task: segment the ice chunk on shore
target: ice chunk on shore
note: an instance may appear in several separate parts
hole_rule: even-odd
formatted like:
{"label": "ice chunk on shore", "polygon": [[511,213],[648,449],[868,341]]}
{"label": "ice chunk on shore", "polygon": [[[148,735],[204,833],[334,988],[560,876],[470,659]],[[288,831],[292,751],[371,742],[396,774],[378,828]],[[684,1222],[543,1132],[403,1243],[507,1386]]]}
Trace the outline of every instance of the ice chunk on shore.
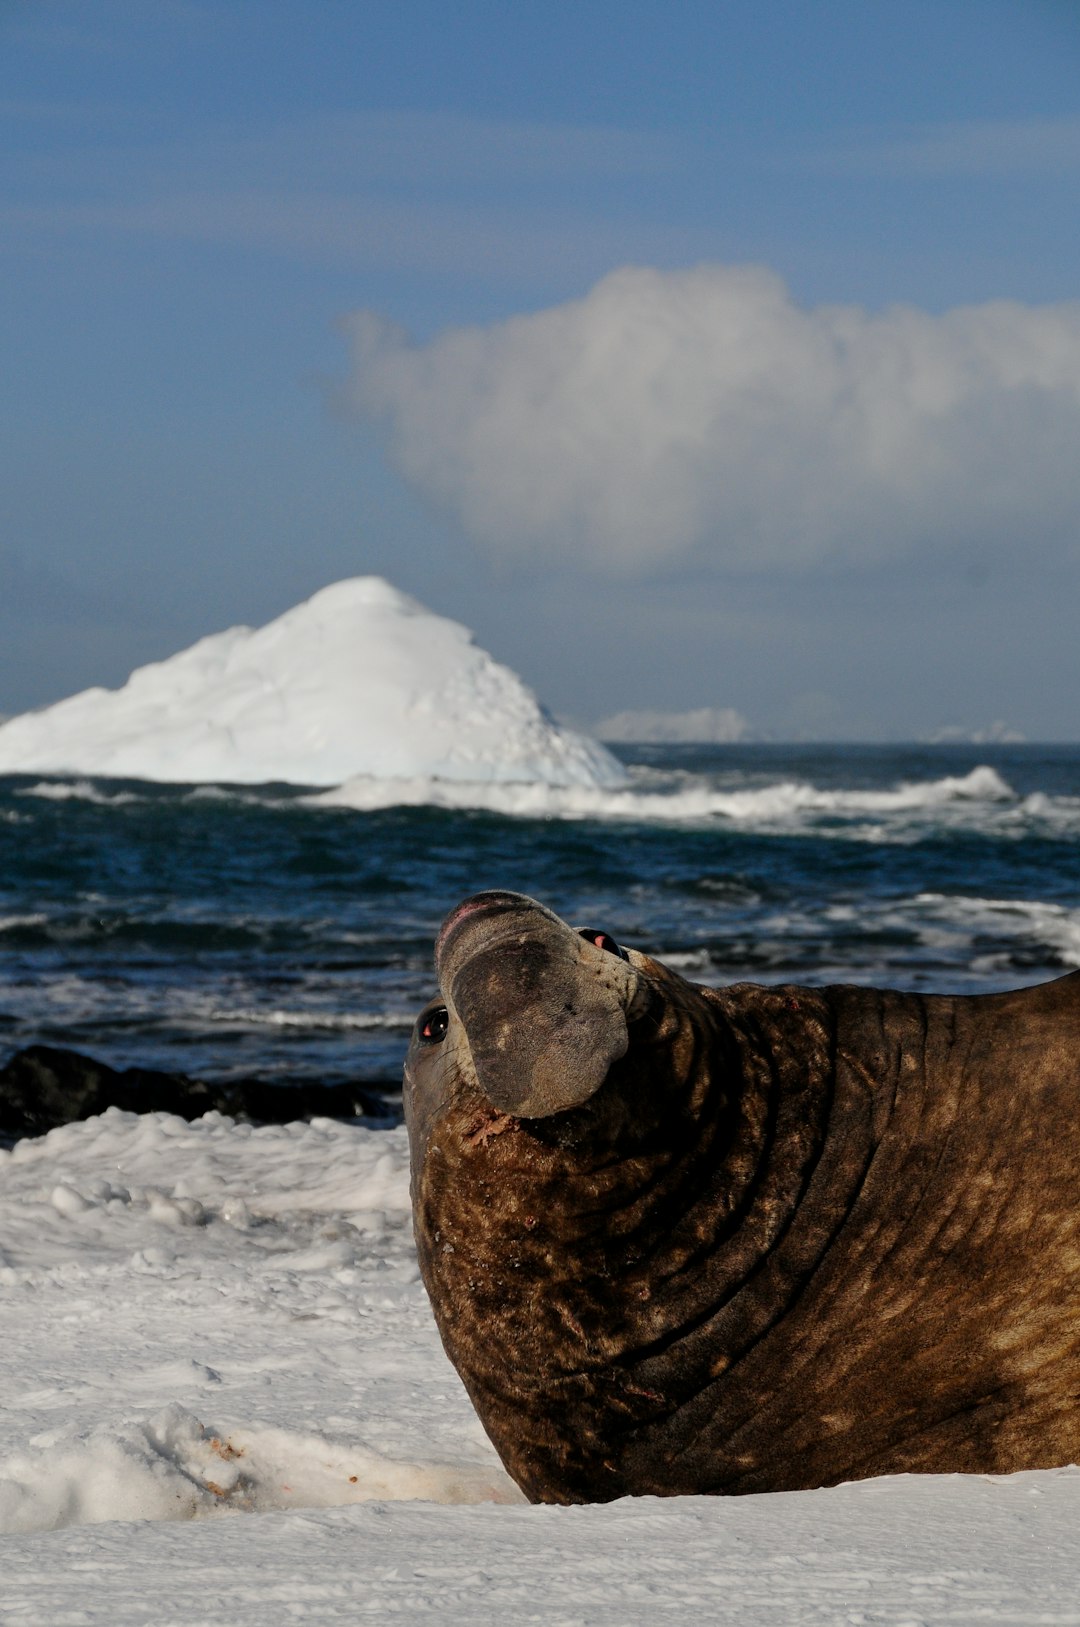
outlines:
{"label": "ice chunk on shore", "polygon": [[0,773],[52,772],[176,782],[289,783],[330,787],[355,776],[464,782],[604,787],[623,783],[623,769],[599,743],[554,723],[518,677],[476,645],[468,629],[427,609],[379,577],[360,577],[333,584],[259,630],[239,626],[203,639],[169,659],[137,669],[118,691],[95,688],[0,725]]}

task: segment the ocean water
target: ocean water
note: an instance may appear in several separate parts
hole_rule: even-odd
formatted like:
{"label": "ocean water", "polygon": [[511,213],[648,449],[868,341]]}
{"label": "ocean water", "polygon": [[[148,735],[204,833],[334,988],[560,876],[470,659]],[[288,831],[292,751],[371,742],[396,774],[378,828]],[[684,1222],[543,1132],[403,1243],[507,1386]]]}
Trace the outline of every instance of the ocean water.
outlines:
{"label": "ocean water", "polygon": [[397,1084],[414,1013],[434,989],[430,950],[441,917],[464,896],[487,886],[530,892],[576,924],[594,926],[665,960],[696,982],[858,982],[946,992],[980,992],[1037,982],[1080,966],[1080,747],[619,747],[632,776],[627,791],[547,793],[493,789],[483,809],[423,805],[424,789],[412,787],[413,806],[388,806],[377,782],[329,798],[282,786],[234,789],[33,776],[0,777],[0,1058],[33,1041],[78,1047],[118,1066],[168,1067],[217,1078],[237,1075]]}

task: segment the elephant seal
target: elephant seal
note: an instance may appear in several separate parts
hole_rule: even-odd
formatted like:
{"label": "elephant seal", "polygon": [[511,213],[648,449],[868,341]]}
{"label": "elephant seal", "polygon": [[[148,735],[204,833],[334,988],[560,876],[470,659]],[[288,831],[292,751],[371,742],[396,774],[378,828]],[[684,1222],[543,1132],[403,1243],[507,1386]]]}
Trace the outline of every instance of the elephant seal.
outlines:
{"label": "elephant seal", "polygon": [[516,893],[483,892],[448,915],[435,948],[441,996],[420,1015],[405,1069],[418,1258],[443,1341],[507,1470],[532,1501],[598,1502],[629,1494],[741,1493],[810,1488],[897,1471],[1002,1473],[1080,1461],[1080,971],[1039,987],[987,997],[932,997],[856,987],[699,987],[598,931],[577,932],[540,904]]}

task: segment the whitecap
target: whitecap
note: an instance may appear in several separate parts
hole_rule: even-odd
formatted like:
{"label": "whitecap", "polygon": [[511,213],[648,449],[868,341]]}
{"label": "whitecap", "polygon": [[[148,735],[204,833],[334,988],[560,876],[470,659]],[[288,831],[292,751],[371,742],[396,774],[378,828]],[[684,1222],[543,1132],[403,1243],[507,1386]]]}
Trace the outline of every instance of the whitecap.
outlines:
{"label": "whitecap", "polygon": [[21,797],[34,797],[54,801],[79,800],[101,805],[118,806],[141,802],[147,799],[132,792],[124,791],[106,794],[88,780],[81,779],[73,781],[43,781],[31,786],[16,790],[14,794]]}
{"label": "whitecap", "polygon": [[831,790],[793,779],[747,789],[718,789],[705,777],[648,774],[647,783],[657,789],[641,789],[638,778],[627,788],[563,787],[533,783],[481,783],[433,778],[379,779],[369,776],[355,777],[334,788],[298,799],[307,806],[372,811],[395,806],[428,806],[450,810],[491,812],[519,817],[618,820],[679,823],[720,819],[743,825],[782,826],[824,815],[843,818],[864,814],[915,813],[940,809],[951,804],[974,805],[1015,802],[1015,793],[994,768],[982,764],[966,774],[922,782],[904,782],[892,790]]}
{"label": "whitecap", "polygon": [[210,1021],[303,1030],[357,1031],[376,1029],[409,1030],[415,1018],[415,1013],[373,1013],[363,1012],[349,1013],[271,1009],[265,1010],[254,1007],[238,1007],[234,1008],[215,1006],[203,1013]]}
{"label": "whitecap", "polygon": [[[1050,901],[1023,899],[1005,899],[965,895],[949,895],[930,892],[916,895],[911,906],[938,922],[944,943],[981,934],[1020,940],[1025,944],[1051,951],[1063,964],[1080,966],[1080,910]],[[984,955],[980,960],[983,971],[1002,967],[1009,957],[1007,952]]]}

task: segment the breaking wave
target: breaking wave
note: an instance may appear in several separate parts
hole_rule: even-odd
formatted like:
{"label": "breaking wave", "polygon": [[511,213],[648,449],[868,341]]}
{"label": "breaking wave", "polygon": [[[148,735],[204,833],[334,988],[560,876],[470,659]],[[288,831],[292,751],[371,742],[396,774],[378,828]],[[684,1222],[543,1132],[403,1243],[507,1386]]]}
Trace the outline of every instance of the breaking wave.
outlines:
{"label": "breaking wave", "polygon": [[[707,777],[633,770],[634,779],[627,789],[457,783],[434,779],[386,780],[359,778],[301,799],[307,807],[371,811],[396,806],[440,808],[455,811],[481,811],[517,817],[671,823],[720,822],[776,833],[811,826],[827,835],[830,822],[843,834],[889,840],[888,823],[944,815],[953,822],[977,823],[987,810],[1010,808],[1035,817],[1054,815],[1057,798],[1021,801],[995,768],[981,764],[966,773],[918,782],[902,782],[890,789],[824,789],[794,778],[746,788],[721,788]],[[854,821],[877,820],[875,825],[852,829]]]}
{"label": "breaking wave", "polygon": [[215,1022],[300,1030],[359,1031],[374,1029],[410,1030],[415,1018],[415,1012],[368,1012],[346,1013],[333,1011],[264,1009],[253,1007],[213,1007],[205,1013],[208,1020]]}
{"label": "breaking wave", "polygon": [[104,806],[123,806],[147,800],[135,793],[124,790],[116,791],[104,791],[87,779],[73,780],[45,780],[30,786],[17,789],[14,794],[21,797],[34,797],[52,801],[83,801]]}
{"label": "breaking wave", "polygon": [[[170,800],[192,807],[235,804],[268,810],[382,812],[398,808],[491,814],[508,818],[688,826],[702,824],[774,835],[803,833],[885,843],[915,841],[931,827],[1017,837],[1032,830],[1069,839],[1080,837],[1080,798],[1036,792],[1021,797],[997,769],[987,764],[929,779],[903,779],[888,787],[820,786],[808,778],[787,777],[749,783],[717,775],[636,765],[629,767],[626,787],[561,786],[532,782],[513,783],[454,781],[428,776],[405,779],[359,776],[331,789],[306,792],[281,786],[243,787],[210,784],[185,788],[116,788],[86,779],[45,780],[15,789],[14,796],[114,808]],[[5,811],[7,819],[24,817]]]}

